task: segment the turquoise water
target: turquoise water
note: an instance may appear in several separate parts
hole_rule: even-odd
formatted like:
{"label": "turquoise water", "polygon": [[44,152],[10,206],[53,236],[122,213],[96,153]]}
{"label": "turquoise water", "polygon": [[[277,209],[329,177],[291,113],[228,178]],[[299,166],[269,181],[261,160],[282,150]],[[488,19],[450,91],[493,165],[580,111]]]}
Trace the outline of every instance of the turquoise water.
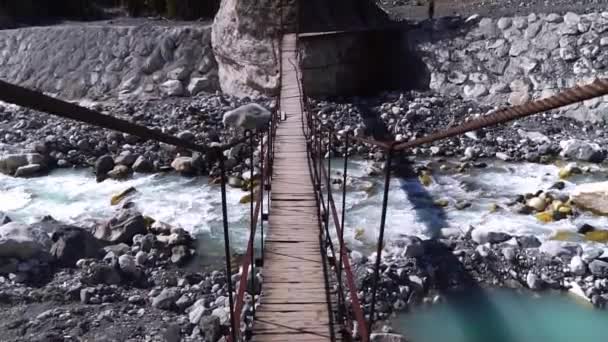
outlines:
{"label": "turquoise water", "polygon": [[509,290],[485,290],[475,294],[451,296],[441,303],[426,307],[420,307],[398,317],[393,324],[396,331],[406,336],[413,342],[571,342],[575,341],[586,342],[608,342],[608,311],[594,309],[587,303],[583,303],[567,294],[551,293],[540,295],[521,293]]}

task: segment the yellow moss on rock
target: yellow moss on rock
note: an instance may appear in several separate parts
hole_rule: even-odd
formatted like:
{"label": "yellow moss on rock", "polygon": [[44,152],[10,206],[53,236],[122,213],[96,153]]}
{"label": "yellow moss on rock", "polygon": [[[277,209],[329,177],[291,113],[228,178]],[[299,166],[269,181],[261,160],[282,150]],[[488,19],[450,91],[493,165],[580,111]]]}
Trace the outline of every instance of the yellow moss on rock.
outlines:
{"label": "yellow moss on rock", "polygon": [[127,196],[136,192],[136,190],[134,187],[130,187],[111,197],[111,205],[116,205],[120,203],[123,199],[127,197]]}
{"label": "yellow moss on rock", "polygon": [[546,223],[553,222],[554,220],[554,216],[552,211],[545,211],[543,212],[538,213],[534,216],[540,221]]}
{"label": "yellow moss on rock", "polygon": [[144,216],[144,223],[146,228],[149,229],[156,221],[156,220],[149,216]]}
{"label": "yellow moss on rock", "polygon": [[423,172],[419,177],[420,182],[425,186],[429,186],[431,185],[433,181],[431,177],[427,172]]}
{"label": "yellow moss on rock", "polygon": [[595,231],[587,232],[585,235],[585,239],[589,241],[599,242],[604,243],[608,242],[608,230],[597,230]]}
{"label": "yellow moss on rock", "polygon": [[563,231],[557,231],[551,238],[551,240],[564,241],[575,241],[580,240],[580,235],[574,232],[570,231],[565,231],[561,230]]}
{"label": "yellow moss on rock", "polygon": [[446,207],[450,204],[449,203],[447,199],[439,199],[435,201],[434,200],[434,204],[437,206],[442,207]]}

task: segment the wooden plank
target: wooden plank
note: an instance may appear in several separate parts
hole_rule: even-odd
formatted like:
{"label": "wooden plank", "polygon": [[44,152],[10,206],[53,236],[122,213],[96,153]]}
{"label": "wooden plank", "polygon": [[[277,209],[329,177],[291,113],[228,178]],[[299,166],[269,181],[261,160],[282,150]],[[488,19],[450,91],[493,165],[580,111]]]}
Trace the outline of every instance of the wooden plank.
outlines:
{"label": "wooden plank", "polygon": [[303,342],[316,341],[330,341],[332,329],[330,322],[327,300],[328,296],[319,239],[320,233],[317,198],[311,178],[307,147],[308,142],[303,131],[303,111],[300,92],[299,78],[295,68],[298,62],[296,54],[297,36],[292,34],[283,36],[282,43],[281,110],[287,114],[285,120],[279,123],[274,140],[275,144],[270,208],[264,255],[265,259],[262,274],[264,281],[253,327],[252,341],[264,342],[285,341]]}

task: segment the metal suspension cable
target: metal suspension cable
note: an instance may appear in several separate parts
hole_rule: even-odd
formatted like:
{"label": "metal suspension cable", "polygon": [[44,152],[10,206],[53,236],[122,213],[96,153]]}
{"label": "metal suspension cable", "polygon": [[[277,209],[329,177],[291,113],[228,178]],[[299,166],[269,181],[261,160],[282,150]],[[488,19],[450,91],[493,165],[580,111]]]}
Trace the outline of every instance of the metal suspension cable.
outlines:
{"label": "metal suspension cable", "polygon": [[573,87],[563,92],[547,98],[529,102],[521,105],[500,109],[488,115],[468,122],[461,125],[428,135],[424,137],[399,144],[393,148],[397,151],[413,147],[462,134],[467,132],[508,122],[542,112],[580,102],[590,99],[608,94],[608,79],[596,79],[593,83],[586,85]]}
{"label": "metal suspension cable", "polygon": [[[428,143],[488,127],[497,125],[543,112],[602,96],[608,95],[608,79],[598,79],[587,85],[573,87],[555,95],[542,99],[536,100],[520,105],[499,109],[483,117],[472,120],[461,125],[440,131],[434,132],[423,137],[415,139],[411,141],[398,143],[392,147],[394,151],[398,151],[419,146]],[[381,141],[360,137],[352,136],[351,138],[357,141],[379,147],[385,150],[391,148],[391,141]],[[323,127],[324,130],[329,131],[329,127]]]}
{"label": "metal suspension cable", "polygon": [[208,153],[213,150],[226,150],[247,139],[243,138],[231,143],[216,148],[199,145],[158,131],[117,118],[68,102],[22,87],[5,82],[0,80],[0,100],[9,103],[32,109],[61,117],[86,123],[100,127],[118,131],[136,136],[148,140],[154,140],[195,151],[203,153]]}

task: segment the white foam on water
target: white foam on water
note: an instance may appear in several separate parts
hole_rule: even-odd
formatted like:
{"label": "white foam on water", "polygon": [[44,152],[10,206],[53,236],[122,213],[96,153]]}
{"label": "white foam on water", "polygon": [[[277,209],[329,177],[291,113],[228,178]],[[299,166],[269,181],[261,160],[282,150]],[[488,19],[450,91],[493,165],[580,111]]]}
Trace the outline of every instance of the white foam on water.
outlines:
{"label": "white foam on water", "polygon": [[[218,186],[209,185],[206,177],[187,178],[176,175],[140,175],[125,181],[107,180],[98,184],[89,170],[58,170],[45,177],[25,179],[0,175],[0,210],[6,212],[12,218],[29,223],[33,222],[46,215],[50,215],[58,220],[70,223],[77,223],[89,220],[108,220],[117,209],[109,204],[112,196],[130,187],[134,187],[138,190],[134,201],[143,214],[175,226],[181,227],[193,233],[208,232],[213,224],[221,221],[221,197]],[[237,189],[228,189],[227,196],[231,223],[241,223],[246,216],[248,206],[237,203],[244,193]]]}
{"label": "white foam on water", "polygon": [[[547,189],[558,180],[558,168],[552,165],[496,163],[485,169],[475,169],[465,174],[437,174],[429,187],[422,186],[417,179],[391,179],[385,237],[388,242],[402,234],[428,236],[442,228],[449,227],[465,231],[470,227],[519,234],[533,234],[543,238],[558,230],[573,230],[584,222],[599,228],[608,228],[608,218],[587,214],[546,224],[539,221],[532,215],[518,215],[506,210],[490,213],[491,204],[503,205],[519,195]],[[221,194],[217,185],[209,185],[206,177],[186,178],[175,174],[139,175],[125,181],[108,180],[97,184],[90,170],[58,170],[45,177],[22,179],[0,175],[0,211],[6,212],[11,218],[28,223],[34,222],[43,216],[50,215],[61,221],[77,224],[86,221],[104,221],[111,218],[117,208],[110,205],[110,197],[132,186],[139,191],[134,201],[144,214],[195,233],[209,232],[213,238],[221,241],[223,232],[221,206]],[[383,177],[367,178],[375,183],[373,191],[347,191],[345,241],[355,248],[367,249],[375,244],[379,233],[383,187]],[[246,193],[238,189],[228,188],[227,194],[230,235],[235,246],[244,246],[248,236],[249,204],[238,204],[239,200]],[[601,171],[588,175],[578,176],[566,184],[565,193],[571,192],[575,184],[605,179],[606,172]],[[350,175],[363,176],[366,162],[353,161],[349,170]],[[458,200],[472,202],[472,207],[461,210],[455,209],[454,204]],[[432,201],[446,198],[451,204],[445,208],[437,208]],[[341,211],[341,191],[333,190],[337,211]],[[333,171],[341,171],[342,164],[335,161]]]}
{"label": "white foam on water", "polygon": [[[416,178],[391,180],[385,232],[385,239],[389,241],[402,234],[429,237],[443,228],[457,228],[465,232],[470,226],[480,229],[505,232],[517,235],[533,234],[541,238],[546,238],[558,230],[575,230],[581,223],[588,223],[599,228],[608,228],[608,218],[584,213],[575,218],[569,218],[549,223],[542,223],[532,215],[521,215],[510,212],[506,204],[519,195],[548,189],[559,180],[557,166],[527,163],[511,164],[498,162],[485,169],[473,170],[464,174],[440,174],[433,176],[433,183],[427,187],[422,186]],[[378,178],[374,195],[369,196],[363,191],[352,191],[348,194],[345,236],[346,241],[356,247],[372,244],[377,240],[380,225],[382,197],[382,179]],[[591,174],[578,176],[567,182],[563,193],[568,193],[579,183],[597,181],[606,175],[606,171],[597,171]],[[454,205],[458,201],[467,201],[471,203],[471,207],[461,210],[456,209]],[[450,204],[445,208],[436,207],[432,202],[439,199],[447,199]],[[506,209],[491,213],[489,209],[492,204],[497,204]],[[335,195],[338,211],[341,207],[339,197]],[[363,234],[355,239],[356,231],[362,230]],[[361,163],[353,166],[363,167]]]}

